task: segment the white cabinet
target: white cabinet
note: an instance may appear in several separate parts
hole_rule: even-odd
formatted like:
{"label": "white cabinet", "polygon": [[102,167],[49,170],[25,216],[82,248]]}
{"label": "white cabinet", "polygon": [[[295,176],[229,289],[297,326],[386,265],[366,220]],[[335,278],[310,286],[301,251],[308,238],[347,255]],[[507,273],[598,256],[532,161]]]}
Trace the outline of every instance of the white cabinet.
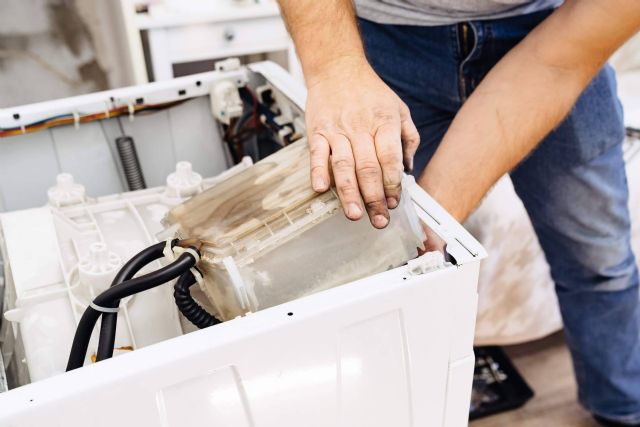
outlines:
{"label": "white cabinet", "polygon": [[[137,32],[146,37],[146,43],[148,50],[147,66],[151,71],[155,81],[170,79],[174,76],[173,66],[176,64],[256,54],[273,55],[279,53],[287,62],[289,71],[302,82],[302,74],[292,41],[287,32],[275,0],[249,1],[218,0],[209,2],[169,2],[151,6],[148,13],[136,14],[130,20]],[[137,67],[144,66],[144,57],[137,61]]]}

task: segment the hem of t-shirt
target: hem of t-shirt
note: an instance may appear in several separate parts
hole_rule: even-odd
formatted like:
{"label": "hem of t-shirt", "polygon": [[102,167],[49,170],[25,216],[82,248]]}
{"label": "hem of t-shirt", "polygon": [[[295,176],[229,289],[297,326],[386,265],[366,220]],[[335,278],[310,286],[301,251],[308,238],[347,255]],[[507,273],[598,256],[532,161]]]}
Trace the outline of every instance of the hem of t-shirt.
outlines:
{"label": "hem of t-shirt", "polygon": [[551,4],[546,4],[542,7],[528,6],[503,12],[484,15],[474,15],[440,16],[417,13],[416,11],[415,18],[394,15],[393,13],[383,12],[367,6],[361,6],[357,8],[357,14],[360,18],[380,24],[420,26],[437,26],[457,24],[462,22],[500,19],[521,16],[546,10],[551,10],[560,6],[564,0],[560,0]]}

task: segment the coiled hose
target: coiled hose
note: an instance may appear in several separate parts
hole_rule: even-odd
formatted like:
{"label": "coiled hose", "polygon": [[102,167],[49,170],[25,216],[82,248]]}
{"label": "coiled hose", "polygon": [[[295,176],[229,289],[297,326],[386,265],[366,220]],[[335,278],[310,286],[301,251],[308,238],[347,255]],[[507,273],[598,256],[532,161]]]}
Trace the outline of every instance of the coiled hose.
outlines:
{"label": "coiled hose", "polygon": [[180,276],[180,277],[174,286],[174,298],[179,311],[193,324],[200,329],[201,329],[218,324],[220,321],[210,314],[194,300],[190,293],[190,287],[196,283],[196,279],[190,270]]}
{"label": "coiled hose", "polygon": [[117,138],[116,139],[116,146],[128,187],[130,191],[145,189],[146,185],[133,138],[129,136],[122,136]]}

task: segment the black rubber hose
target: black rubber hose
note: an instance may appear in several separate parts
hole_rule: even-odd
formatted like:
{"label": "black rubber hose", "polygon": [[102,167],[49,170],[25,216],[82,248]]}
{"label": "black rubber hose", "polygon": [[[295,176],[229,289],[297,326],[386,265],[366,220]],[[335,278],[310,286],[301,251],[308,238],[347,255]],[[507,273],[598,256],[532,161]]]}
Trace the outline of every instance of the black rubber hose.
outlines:
{"label": "black rubber hose", "polygon": [[[189,253],[183,253],[177,260],[167,266],[148,274],[123,282],[116,286],[111,287],[103,292],[93,300],[94,305],[102,307],[110,307],[116,301],[161,285],[170,281],[178,277],[195,265],[196,261],[195,257]],[[101,313],[89,306],[85,311],[78,325],[74,338],[66,370],[68,371],[79,368],[83,366],[92,331]]]}
{"label": "black rubber hose", "polygon": [[[128,261],[120,270],[113,280],[110,286],[112,287],[131,279],[144,267],[154,261],[163,257],[166,242],[160,242],[149,247],[141,251]],[[118,316],[117,313],[103,313],[101,321],[99,340],[96,357],[96,360],[99,361],[111,358],[113,354]],[[119,306],[120,301],[118,300],[108,307],[114,308]],[[178,240],[171,241],[171,248],[177,244]]]}
{"label": "black rubber hose", "polygon": [[137,153],[134,140],[129,136],[124,135],[116,138],[116,146],[128,187],[130,191],[145,189],[146,185],[144,177]]}
{"label": "black rubber hose", "polygon": [[196,283],[196,280],[191,271],[188,271],[180,276],[180,277],[174,286],[174,297],[179,311],[193,324],[200,329],[218,324],[220,321],[210,314],[194,300],[190,293],[190,287]]}

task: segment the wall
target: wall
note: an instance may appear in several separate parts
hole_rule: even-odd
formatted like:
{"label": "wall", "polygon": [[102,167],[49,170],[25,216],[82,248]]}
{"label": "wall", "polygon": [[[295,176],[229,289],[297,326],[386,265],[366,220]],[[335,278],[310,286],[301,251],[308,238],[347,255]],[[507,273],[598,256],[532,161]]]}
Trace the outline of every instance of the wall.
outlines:
{"label": "wall", "polygon": [[0,0],[0,93],[0,108],[102,90],[131,84],[132,78],[121,64],[126,61],[122,40],[122,19],[119,20],[120,2],[113,0]]}

